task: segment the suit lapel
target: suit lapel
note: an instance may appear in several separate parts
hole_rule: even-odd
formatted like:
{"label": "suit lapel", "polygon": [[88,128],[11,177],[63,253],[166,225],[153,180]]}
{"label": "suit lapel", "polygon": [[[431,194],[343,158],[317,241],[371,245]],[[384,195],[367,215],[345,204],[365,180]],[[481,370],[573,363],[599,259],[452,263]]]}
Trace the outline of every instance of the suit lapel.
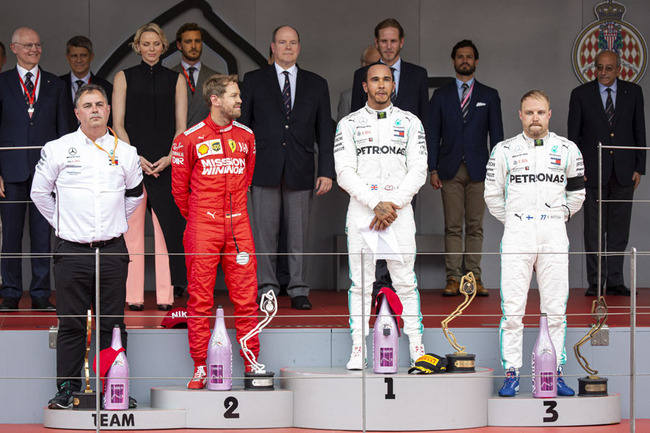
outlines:
{"label": "suit lapel", "polygon": [[598,114],[602,119],[605,124],[608,124],[607,116],[604,108],[600,93],[599,85],[597,80],[594,80],[590,93],[591,104],[595,107]]}
{"label": "suit lapel", "polygon": [[296,109],[300,104],[304,99],[303,97],[308,89],[307,80],[305,74],[301,73],[300,67],[297,71],[296,85],[293,108],[292,109],[292,114]]}
{"label": "suit lapel", "polygon": [[39,80],[40,82],[40,86],[38,96],[34,106],[35,110],[32,118],[36,118],[39,114],[44,103],[44,101],[51,97],[52,91],[52,84],[50,80],[44,76],[43,72],[39,67],[40,72],[40,76]]}
{"label": "suit lapel", "polygon": [[615,105],[614,116],[612,128],[616,128],[615,127],[619,119],[622,117],[623,111],[629,104],[628,100],[629,96],[625,85],[622,85],[621,79],[617,79],[617,91]]}
{"label": "suit lapel", "polygon": [[[474,85],[470,97],[467,118],[465,124],[469,122],[474,113],[476,109],[476,105],[480,100],[481,96],[481,88],[480,90],[481,85],[474,78]],[[462,118],[462,113],[461,116]]]}
{"label": "suit lapel", "polygon": [[[284,113],[284,107],[282,99],[282,94],[276,72],[275,65],[274,63],[267,68],[267,82],[272,96],[279,109]],[[301,76],[298,72],[298,78]]]}
{"label": "suit lapel", "polygon": [[28,116],[27,106],[25,100],[25,96],[23,90],[19,73],[17,69],[18,68],[14,68],[15,76],[14,84],[10,85],[11,92],[16,100],[17,107],[23,112],[25,116]]}

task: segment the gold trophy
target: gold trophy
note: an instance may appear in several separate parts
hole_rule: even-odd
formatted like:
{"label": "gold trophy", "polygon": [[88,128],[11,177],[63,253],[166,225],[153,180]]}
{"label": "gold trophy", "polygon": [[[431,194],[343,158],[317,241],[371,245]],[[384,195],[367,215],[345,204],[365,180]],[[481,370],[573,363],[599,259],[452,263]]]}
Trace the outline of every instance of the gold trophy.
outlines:
{"label": "gold trophy", "polygon": [[86,349],[84,365],[84,369],[86,385],[86,389],[83,391],[77,391],[73,393],[73,409],[95,409],[96,397],[96,393],[92,391],[90,383],[89,360],[89,354],[91,342],[92,328],[92,314],[90,308],[87,312],[87,330]]}
{"label": "gold trophy", "polygon": [[460,285],[460,291],[463,295],[464,299],[458,307],[445,319],[440,323],[445,336],[451,345],[456,349],[455,353],[446,355],[447,361],[447,372],[475,372],[475,354],[467,354],[465,350],[466,346],[460,346],[457,341],[453,333],[449,330],[448,325],[452,320],[461,315],[463,311],[467,308],[474,298],[476,294],[476,281],[472,272],[468,272],[461,280]]}
{"label": "gold trophy", "polygon": [[598,371],[590,367],[588,361],[580,352],[580,347],[588,341],[592,340],[605,324],[608,317],[608,308],[604,297],[600,296],[598,299],[593,301],[591,313],[597,323],[591,327],[587,334],[583,337],[573,346],[576,357],[580,365],[589,375],[578,379],[579,385],[579,389],[578,396],[608,396],[607,385],[608,378],[602,378],[598,376]]}

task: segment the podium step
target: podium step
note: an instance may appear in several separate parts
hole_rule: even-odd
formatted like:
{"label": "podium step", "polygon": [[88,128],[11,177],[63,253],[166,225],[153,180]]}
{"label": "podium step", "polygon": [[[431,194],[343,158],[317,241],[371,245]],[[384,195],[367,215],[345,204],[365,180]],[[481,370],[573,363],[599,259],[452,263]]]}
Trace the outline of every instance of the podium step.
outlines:
{"label": "podium step", "polygon": [[151,389],[151,406],[157,409],[181,409],[185,415],[183,428],[237,429],[272,428],[287,428],[293,426],[293,394],[290,390],[277,389],[277,382],[276,389],[269,391],[246,391],[241,388],[235,388],[229,391],[189,390],[183,386],[155,387]]}
{"label": "podium step", "polygon": [[122,411],[101,411],[98,418],[96,411],[92,410],[64,410],[44,409],[43,426],[49,428],[71,430],[96,430],[97,424],[104,430],[151,430],[184,428],[186,416],[184,409],[155,409],[141,405],[137,409]]}
{"label": "podium step", "polygon": [[[493,369],[478,366],[476,373],[451,373],[428,375],[408,375],[406,369],[400,369],[396,375],[374,374],[370,368],[365,370],[365,414],[367,430],[396,431],[439,430],[481,427],[487,425],[487,402],[493,391]],[[361,430],[363,426],[363,404],[364,390],[361,371],[349,371],[344,368],[293,368],[281,368],[281,387],[293,391],[294,398],[293,427],[335,430]]]}
{"label": "podium step", "polygon": [[524,393],[514,397],[506,398],[494,396],[488,400],[488,425],[493,426],[545,427],[562,426],[583,426],[613,424],[621,422],[620,403],[620,394],[598,397],[561,397],[550,399],[533,398],[531,393]]}

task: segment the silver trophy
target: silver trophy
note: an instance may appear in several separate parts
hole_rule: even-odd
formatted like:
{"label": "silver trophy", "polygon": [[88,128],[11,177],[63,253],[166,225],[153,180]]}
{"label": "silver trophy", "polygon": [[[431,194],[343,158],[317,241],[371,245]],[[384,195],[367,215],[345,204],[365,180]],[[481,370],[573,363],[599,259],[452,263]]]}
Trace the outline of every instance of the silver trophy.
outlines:
{"label": "silver trophy", "polygon": [[273,378],[275,373],[265,371],[265,365],[258,362],[255,355],[247,346],[247,341],[251,338],[259,334],[271,321],[275,316],[277,312],[277,300],[272,289],[262,295],[260,303],[260,310],[266,315],[252,330],[239,340],[244,356],[248,361],[252,368],[253,372],[245,372],[244,387],[245,390],[274,390]]}

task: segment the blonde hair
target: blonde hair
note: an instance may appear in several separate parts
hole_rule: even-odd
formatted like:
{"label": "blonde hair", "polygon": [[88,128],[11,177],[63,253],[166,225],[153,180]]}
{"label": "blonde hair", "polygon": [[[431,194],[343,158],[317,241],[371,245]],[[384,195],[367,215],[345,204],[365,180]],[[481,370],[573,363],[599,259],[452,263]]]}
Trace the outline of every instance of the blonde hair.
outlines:
{"label": "blonde hair", "polygon": [[138,47],[142,34],[146,32],[153,32],[157,34],[161,40],[163,45],[163,53],[166,52],[169,47],[169,43],[163,31],[158,24],[150,22],[144,25],[139,28],[135,33],[133,42],[129,44],[135,53],[141,54]]}
{"label": "blonde hair", "polygon": [[544,91],[542,90],[534,89],[525,93],[522,97],[520,101],[520,107],[521,107],[524,101],[529,98],[533,98],[541,101],[545,101],[548,105],[550,109],[550,98],[548,94]]}

